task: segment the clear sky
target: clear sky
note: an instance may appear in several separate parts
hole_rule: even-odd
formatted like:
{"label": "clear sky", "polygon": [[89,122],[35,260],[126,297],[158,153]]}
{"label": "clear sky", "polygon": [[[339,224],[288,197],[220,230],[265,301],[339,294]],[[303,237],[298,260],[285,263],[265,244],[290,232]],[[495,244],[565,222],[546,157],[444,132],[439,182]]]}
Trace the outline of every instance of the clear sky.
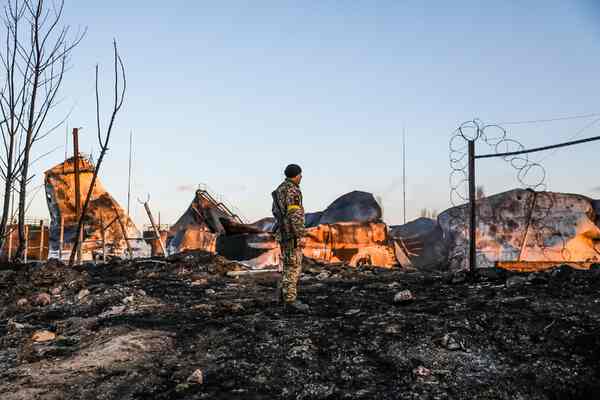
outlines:
{"label": "clear sky", "polygon": [[[161,212],[162,222],[174,222],[190,203],[196,184],[204,182],[238,206],[249,221],[270,215],[270,193],[280,180],[286,163],[297,162],[304,168],[303,189],[307,211],[321,210],[342,193],[357,189],[382,196],[386,221],[393,224],[402,222],[402,126],[407,130],[407,184],[408,220],[417,216],[421,207],[442,210],[449,206],[448,139],[460,122],[477,117],[486,122],[529,120],[600,112],[600,3],[596,1],[345,1],[236,1],[66,0],[65,23],[88,27],[88,35],[72,55],[72,67],[65,78],[61,108],[73,110],[68,124],[83,127],[81,150],[87,152],[95,145],[94,64],[101,63],[104,95],[110,96],[111,40],[116,37],[127,69],[128,88],[125,106],[118,117],[110,152],[101,172],[101,180],[122,205],[126,205],[129,130],[134,130],[133,198],[151,195],[151,208]],[[562,150],[544,160],[549,189],[600,197],[598,158],[600,143]],[[530,147],[566,140],[594,118],[540,124],[508,125],[510,135]],[[489,195],[518,186],[514,171],[498,161],[481,161],[477,177]],[[33,186],[42,184],[42,171],[64,160],[64,129],[37,147],[39,153],[60,145],[60,149],[36,164]],[[32,217],[48,215],[43,193],[38,194],[29,213]],[[146,224],[143,208],[137,202],[132,205],[134,220]],[[600,135],[600,121],[578,136]],[[108,117],[108,104],[103,104],[104,118]]]}

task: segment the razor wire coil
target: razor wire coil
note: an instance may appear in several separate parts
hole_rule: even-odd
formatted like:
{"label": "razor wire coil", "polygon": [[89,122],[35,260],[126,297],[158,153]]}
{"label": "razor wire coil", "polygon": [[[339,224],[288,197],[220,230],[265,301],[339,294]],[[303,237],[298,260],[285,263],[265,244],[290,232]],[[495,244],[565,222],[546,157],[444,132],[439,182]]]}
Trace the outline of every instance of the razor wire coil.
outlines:
{"label": "razor wire coil", "polygon": [[[468,185],[469,181],[468,170],[468,142],[472,141],[487,146],[492,154],[496,154],[515,170],[515,176],[521,188],[531,190],[535,196],[526,222],[528,229],[536,233],[529,239],[526,232],[522,244],[521,253],[524,247],[538,247],[547,261],[572,261],[572,255],[567,246],[567,239],[558,227],[559,223],[551,216],[556,204],[555,194],[546,191],[546,170],[539,162],[531,160],[522,143],[508,136],[507,130],[498,124],[485,124],[479,119],[463,122],[454,132],[449,141],[450,183],[450,200],[452,207],[448,213],[448,229],[460,237],[455,247],[450,250],[449,259],[451,268],[461,265],[467,259],[468,237],[468,208],[464,205],[468,200]],[[501,209],[493,210],[491,217],[497,221],[503,218],[498,213],[505,212]],[[600,254],[600,246],[593,245],[596,253]],[[515,155],[504,155],[504,153],[523,152]]]}

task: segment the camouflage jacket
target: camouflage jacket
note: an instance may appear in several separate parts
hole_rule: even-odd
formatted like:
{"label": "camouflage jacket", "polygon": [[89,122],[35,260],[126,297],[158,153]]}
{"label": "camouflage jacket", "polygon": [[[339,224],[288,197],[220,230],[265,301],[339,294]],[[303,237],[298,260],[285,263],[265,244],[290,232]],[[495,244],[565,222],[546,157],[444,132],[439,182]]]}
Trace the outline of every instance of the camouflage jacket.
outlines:
{"label": "camouflage jacket", "polygon": [[[275,191],[275,195],[278,200],[283,216],[282,220],[278,221],[279,225],[278,233],[276,231],[276,239],[282,241],[282,233],[289,238],[298,239],[302,238],[305,234],[305,216],[302,201],[302,194],[299,185],[287,178]],[[272,206],[273,214],[277,218],[279,214],[275,201]]]}

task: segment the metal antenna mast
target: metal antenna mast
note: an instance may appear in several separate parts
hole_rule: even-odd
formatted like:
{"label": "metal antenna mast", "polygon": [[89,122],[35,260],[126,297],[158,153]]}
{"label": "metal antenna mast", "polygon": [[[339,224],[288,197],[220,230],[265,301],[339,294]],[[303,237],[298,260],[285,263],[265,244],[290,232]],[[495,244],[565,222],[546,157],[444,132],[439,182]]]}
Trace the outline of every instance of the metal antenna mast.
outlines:
{"label": "metal antenna mast", "polygon": [[403,212],[404,224],[406,224],[406,159],[405,132],[405,128],[403,124],[403,139],[402,143],[403,155]]}
{"label": "metal antenna mast", "polygon": [[133,132],[134,131],[130,130],[129,147],[129,156],[128,171],[129,169],[128,176],[128,186],[127,207],[127,215],[130,216],[130,209],[131,187],[131,183],[132,161],[132,140]]}

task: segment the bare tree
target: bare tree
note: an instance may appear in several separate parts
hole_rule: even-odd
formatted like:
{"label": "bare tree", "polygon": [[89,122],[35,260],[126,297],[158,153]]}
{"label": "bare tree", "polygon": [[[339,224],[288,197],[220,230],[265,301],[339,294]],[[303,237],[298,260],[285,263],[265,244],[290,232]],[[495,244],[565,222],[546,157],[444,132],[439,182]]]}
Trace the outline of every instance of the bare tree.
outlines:
{"label": "bare tree", "polygon": [[[114,100],[112,112],[106,132],[102,135],[100,119],[100,104],[98,75],[99,68],[96,64],[95,77],[96,109],[97,119],[97,137],[100,148],[100,154],[93,173],[92,179],[83,204],[78,222],[75,239],[71,252],[69,262],[70,267],[74,264],[75,256],[79,244],[80,234],[89,204],[101,165],[107,151],[115,119],[123,104],[125,96],[126,86],[126,82],[125,69],[121,58],[119,54],[116,41],[113,41],[114,55]],[[76,157],[75,162],[79,162]]]}
{"label": "bare tree", "polygon": [[47,127],[46,121],[49,114],[57,105],[57,97],[71,52],[81,41],[85,35],[85,31],[71,35],[69,25],[61,26],[65,0],[9,0],[5,6],[3,19],[6,29],[5,47],[2,56],[2,67],[6,75],[6,81],[0,96],[0,110],[5,122],[2,129],[4,143],[5,157],[2,161],[2,176],[5,180],[4,191],[3,214],[0,223],[1,238],[5,237],[11,191],[18,186],[18,221],[19,244],[15,257],[22,260],[25,250],[25,214],[27,206],[27,186],[31,179],[29,166],[37,160],[32,160],[32,150],[36,144],[60,126],[64,120],[53,126]]}
{"label": "bare tree", "polygon": [[4,195],[1,220],[0,221],[0,248],[3,248],[4,240],[8,233],[7,226],[10,209],[11,195],[14,188],[15,178],[19,172],[15,165],[15,155],[17,143],[21,129],[20,122],[25,112],[27,83],[29,79],[29,75],[25,73],[20,73],[21,57],[19,53],[19,39],[21,22],[24,17],[25,5],[10,1],[4,8],[3,22],[6,30],[5,35],[5,48],[0,52],[1,66],[6,79],[0,95],[0,109],[3,120],[0,126],[4,147],[4,154],[1,160],[0,173],[4,183]]}

